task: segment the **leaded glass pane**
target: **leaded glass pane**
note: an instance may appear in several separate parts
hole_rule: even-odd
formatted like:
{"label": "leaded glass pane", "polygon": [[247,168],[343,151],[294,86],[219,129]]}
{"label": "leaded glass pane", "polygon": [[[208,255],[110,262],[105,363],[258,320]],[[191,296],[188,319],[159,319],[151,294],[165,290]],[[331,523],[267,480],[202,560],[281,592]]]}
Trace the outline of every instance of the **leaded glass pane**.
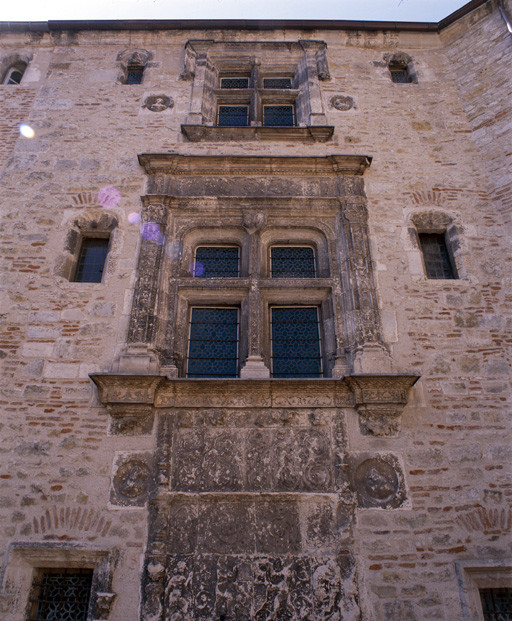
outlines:
{"label": "leaded glass pane", "polygon": [[238,308],[193,308],[191,312],[188,365],[187,377],[192,378],[221,377],[236,377],[238,369]]}
{"label": "leaded glass pane", "polygon": [[21,82],[24,73],[16,69],[15,69],[10,72],[7,82],[7,84],[12,84],[19,85]]}
{"label": "leaded glass pane", "polygon": [[291,78],[264,78],[263,85],[265,89],[291,89],[292,85]]}
{"label": "leaded glass pane", "polygon": [[37,594],[33,609],[35,611],[31,617],[32,621],[86,621],[89,603],[93,570],[58,569],[60,570],[41,570],[40,583],[36,584]]}
{"label": "leaded glass pane", "polygon": [[239,247],[215,247],[203,246],[196,249],[193,274],[197,277],[211,278],[218,277],[237,277],[239,274]]}
{"label": "leaded glass pane", "polygon": [[142,84],[143,77],[144,67],[135,65],[131,66],[128,66],[126,82],[124,83],[132,85],[137,84]]}
{"label": "leaded glass pane", "polygon": [[226,78],[221,78],[221,89],[247,89],[249,86],[249,77],[228,77]]}
{"label": "leaded glass pane", "polygon": [[410,81],[408,73],[406,69],[402,68],[399,68],[395,69],[390,69],[391,77],[393,82],[396,83],[407,83]]}
{"label": "leaded glass pane", "polygon": [[310,278],[315,277],[315,263],[314,250],[309,247],[299,247],[286,246],[282,247],[271,247],[271,276],[274,278]]}
{"label": "leaded glass pane", "polygon": [[480,595],[484,617],[484,621],[512,621],[512,589],[508,588],[480,589]]}
{"label": "leaded glass pane", "polygon": [[233,106],[221,105],[218,109],[218,126],[248,126],[248,106]]}
{"label": "leaded glass pane", "polygon": [[294,109],[292,105],[276,105],[270,106],[264,106],[264,126],[294,126]]}
{"label": "leaded glass pane", "polygon": [[273,377],[287,378],[308,377],[320,377],[322,372],[318,312],[317,307],[283,307],[271,309],[272,361],[272,371]]}
{"label": "leaded glass pane", "polygon": [[108,249],[109,240],[102,238],[87,238],[83,240],[81,251],[78,262],[75,278],[75,282],[101,282]]}
{"label": "leaded glass pane", "polygon": [[419,234],[419,236],[427,277],[431,279],[453,279],[457,278],[456,272],[453,268],[446,243],[444,234]]}

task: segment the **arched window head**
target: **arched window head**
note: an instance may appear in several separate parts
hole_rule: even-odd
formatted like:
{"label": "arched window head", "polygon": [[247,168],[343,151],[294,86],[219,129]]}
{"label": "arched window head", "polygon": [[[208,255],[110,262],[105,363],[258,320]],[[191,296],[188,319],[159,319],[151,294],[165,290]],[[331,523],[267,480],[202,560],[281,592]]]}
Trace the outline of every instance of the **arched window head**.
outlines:
{"label": "arched window head", "polygon": [[143,75],[148,63],[152,57],[152,53],[143,49],[130,50],[126,50],[118,54],[117,59],[120,70],[118,78],[119,82],[123,84],[141,84],[143,80]]}
{"label": "arched window head", "polygon": [[13,54],[3,59],[0,63],[0,70],[1,84],[10,85],[16,85],[20,84],[30,59],[28,57],[17,54]]}

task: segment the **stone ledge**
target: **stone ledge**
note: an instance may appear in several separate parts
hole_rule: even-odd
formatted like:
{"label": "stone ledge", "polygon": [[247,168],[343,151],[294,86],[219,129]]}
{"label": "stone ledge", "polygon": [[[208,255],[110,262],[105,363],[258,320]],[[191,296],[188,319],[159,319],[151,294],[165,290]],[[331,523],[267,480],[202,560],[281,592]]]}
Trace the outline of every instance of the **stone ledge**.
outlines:
{"label": "stone ledge", "polygon": [[182,133],[186,136],[188,140],[193,142],[206,141],[216,141],[220,142],[229,141],[243,141],[268,140],[310,142],[325,142],[332,137],[334,130],[334,126],[279,127],[265,126],[258,127],[246,126],[241,127],[209,126],[202,125],[182,124],[181,127]]}

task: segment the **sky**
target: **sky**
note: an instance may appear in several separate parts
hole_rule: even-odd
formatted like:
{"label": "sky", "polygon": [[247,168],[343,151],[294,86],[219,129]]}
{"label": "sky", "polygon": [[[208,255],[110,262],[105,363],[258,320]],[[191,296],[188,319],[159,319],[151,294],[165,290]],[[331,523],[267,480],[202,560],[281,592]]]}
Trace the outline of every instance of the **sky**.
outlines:
{"label": "sky", "polygon": [[15,2],[7,0],[1,0],[3,5],[0,14],[0,21],[92,20],[107,19],[315,19],[437,22],[467,3],[459,0],[85,0],[26,0]]}

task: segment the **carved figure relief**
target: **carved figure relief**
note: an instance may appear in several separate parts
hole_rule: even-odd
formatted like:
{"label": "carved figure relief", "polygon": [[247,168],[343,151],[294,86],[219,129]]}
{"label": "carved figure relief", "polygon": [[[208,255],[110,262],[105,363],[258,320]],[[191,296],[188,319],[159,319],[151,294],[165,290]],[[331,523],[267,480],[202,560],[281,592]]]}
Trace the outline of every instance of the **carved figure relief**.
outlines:
{"label": "carved figure relief", "polygon": [[405,498],[403,479],[397,460],[391,455],[384,457],[371,457],[360,462],[355,469],[353,476],[354,487],[357,495],[359,507],[376,507],[395,508],[401,505]]}
{"label": "carved figure relief", "polygon": [[113,479],[113,489],[111,495],[111,501],[118,504],[142,505],[147,499],[152,483],[152,475],[147,456],[134,456],[122,462],[118,466]]}
{"label": "carved figure relief", "polygon": [[330,102],[331,107],[341,111],[347,111],[351,109],[356,107],[354,100],[351,96],[336,95],[336,96],[331,97]]}
{"label": "carved figure relief", "polygon": [[174,102],[172,98],[166,95],[151,95],[145,99],[144,103],[142,107],[147,109],[153,112],[160,112],[165,110],[174,106]]}

